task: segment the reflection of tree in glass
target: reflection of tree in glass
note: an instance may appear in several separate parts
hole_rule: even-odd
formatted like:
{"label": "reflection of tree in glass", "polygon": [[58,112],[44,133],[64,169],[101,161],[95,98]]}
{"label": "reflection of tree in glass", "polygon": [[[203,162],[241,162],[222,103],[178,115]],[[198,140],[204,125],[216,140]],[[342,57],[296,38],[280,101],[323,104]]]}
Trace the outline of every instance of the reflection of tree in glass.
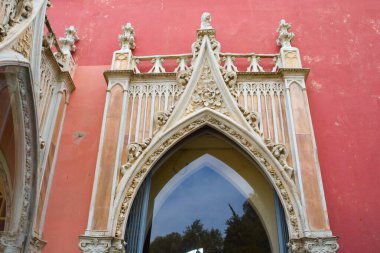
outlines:
{"label": "reflection of tree in glass", "polygon": [[204,249],[204,253],[222,253],[223,244],[223,240],[221,232],[217,229],[205,229],[203,225],[199,219],[197,219],[189,227],[188,225],[182,235],[178,233],[171,233],[165,236],[159,236],[151,243],[149,253],[185,253],[192,250],[202,248]]}
{"label": "reflection of tree in glass", "polygon": [[184,252],[187,252],[194,249],[203,248],[205,253],[222,253],[223,239],[221,233],[218,229],[212,229],[208,230],[203,228],[203,225],[199,219],[196,219],[192,225],[187,227],[183,234],[182,241]]}
{"label": "reflection of tree in glass", "polygon": [[176,232],[171,233],[164,236],[157,236],[153,242],[150,245],[149,253],[185,253],[192,250],[202,248],[204,249],[204,253],[266,253],[270,252],[269,242],[265,231],[258,216],[247,200],[243,205],[244,212],[242,216],[238,215],[230,205],[232,215],[226,222],[225,236],[224,240],[221,232],[217,229],[205,229],[204,226],[199,219],[195,220],[189,227],[188,225],[182,235]]}
{"label": "reflection of tree in glass", "polygon": [[243,205],[244,214],[240,218],[236,213],[232,207],[230,206],[232,212],[232,216],[226,221],[227,227],[225,231],[225,235],[223,251],[225,253],[264,253],[271,252],[268,239],[264,228],[258,216],[254,210],[251,206],[247,200]]}
{"label": "reflection of tree in glass", "polygon": [[182,238],[181,234],[174,232],[169,234],[165,236],[160,236],[156,237],[154,241],[151,243],[150,247],[149,252],[154,253],[185,253],[182,249]]}

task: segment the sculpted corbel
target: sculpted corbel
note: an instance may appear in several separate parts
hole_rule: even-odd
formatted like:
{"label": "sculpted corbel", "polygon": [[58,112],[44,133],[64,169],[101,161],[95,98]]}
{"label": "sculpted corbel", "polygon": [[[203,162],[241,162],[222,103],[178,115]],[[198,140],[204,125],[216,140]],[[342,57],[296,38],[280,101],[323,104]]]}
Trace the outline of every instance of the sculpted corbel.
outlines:
{"label": "sculpted corbel", "polygon": [[288,152],[286,146],[282,144],[277,144],[273,143],[270,139],[264,140],[267,147],[278,161],[279,161],[283,168],[286,173],[291,180],[294,180],[294,169],[290,167],[287,163]]}

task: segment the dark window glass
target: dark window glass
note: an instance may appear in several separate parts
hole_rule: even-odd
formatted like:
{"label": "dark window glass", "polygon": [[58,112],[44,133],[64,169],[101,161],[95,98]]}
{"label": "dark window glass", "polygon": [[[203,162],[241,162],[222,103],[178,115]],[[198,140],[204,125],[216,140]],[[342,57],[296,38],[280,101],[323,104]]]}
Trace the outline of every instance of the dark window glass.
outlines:
{"label": "dark window glass", "polygon": [[155,198],[152,221],[145,238],[144,253],[239,253],[263,253],[270,252],[269,240],[260,219],[250,203],[249,196],[253,191],[251,187],[234,171],[230,168],[211,168],[206,165],[200,164],[196,167],[191,167],[178,173],[174,178],[170,180]]}

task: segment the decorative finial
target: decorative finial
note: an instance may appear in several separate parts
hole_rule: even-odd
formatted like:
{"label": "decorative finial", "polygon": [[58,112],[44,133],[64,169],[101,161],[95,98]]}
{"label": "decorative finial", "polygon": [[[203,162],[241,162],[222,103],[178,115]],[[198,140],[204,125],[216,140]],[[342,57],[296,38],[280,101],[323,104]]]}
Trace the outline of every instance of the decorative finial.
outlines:
{"label": "decorative finial", "polygon": [[211,14],[207,12],[204,12],[201,17],[201,24],[200,29],[213,29],[213,27],[211,25]]}
{"label": "decorative finial", "polygon": [[287,47],[291,47],[291,42],[295,35],[294,34],[294,33],[287,31],[291,28],[291,24],[286,22],[284,19],[281,19],[277,32],[279,33],[278,39],[276,41],[278,46]]}
{"label": "decorative finial", "polygon": [[65,37],[63,37],[59,38],[59,42],[60,41],[62,45],[62,49],[63,53],[67,54],[71,52],[75,52],[76,49],[75,42],[79,40],[79,38],[77,34],[77,29],[73,26],[71,24],[71,26],[67,28],[66,26],[65,31]]}
{"label": "decorative finial", "polygon": [[135,48],[134,33],[134,29],[131,23],[128,22],[126,25],[122,26],[123,34],[119,35],[119,40],[121,48],[121,50],[131,50]]}

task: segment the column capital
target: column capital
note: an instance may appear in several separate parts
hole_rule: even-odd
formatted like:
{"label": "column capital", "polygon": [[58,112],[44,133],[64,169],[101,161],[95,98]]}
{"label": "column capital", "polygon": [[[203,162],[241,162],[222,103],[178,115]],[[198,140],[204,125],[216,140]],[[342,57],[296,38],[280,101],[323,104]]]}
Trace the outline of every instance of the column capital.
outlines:
{"label": "column capital", "polygon": [[80,241],[78,246],[81,251],[87,253],[124,253],[125,251],[125,242],[121,239],[108,236],[79,236]]}
{"label": "column capital", "polygon": [[339,248],[339,244],[337,242],[338,237],[304,237],[296,239],[291,239],[289,243],[288,244],[289,249],[291,253],[335,253],[337,252]]}

